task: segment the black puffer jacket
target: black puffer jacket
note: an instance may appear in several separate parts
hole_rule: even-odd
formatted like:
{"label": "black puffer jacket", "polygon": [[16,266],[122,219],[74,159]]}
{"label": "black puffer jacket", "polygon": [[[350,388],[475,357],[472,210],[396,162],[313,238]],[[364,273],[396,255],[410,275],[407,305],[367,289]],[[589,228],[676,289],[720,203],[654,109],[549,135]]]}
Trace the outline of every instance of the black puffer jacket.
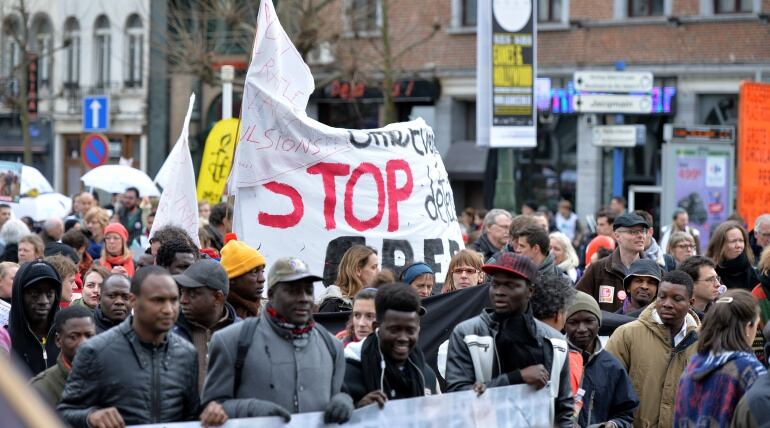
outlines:
{"label": "black puffer jacket", "polygon": [[127,425],[160,423],[195,420],[199,412],[197,361],[196,352],[190,343],[172,333],[166,334],[166,342],[155,348],[141,343],[131,325],[133,317],[129,317],[120,325],[90,339],[79,347],[57,411],[66,422],[75,428],[86,427],[89,412],[115,406]]}

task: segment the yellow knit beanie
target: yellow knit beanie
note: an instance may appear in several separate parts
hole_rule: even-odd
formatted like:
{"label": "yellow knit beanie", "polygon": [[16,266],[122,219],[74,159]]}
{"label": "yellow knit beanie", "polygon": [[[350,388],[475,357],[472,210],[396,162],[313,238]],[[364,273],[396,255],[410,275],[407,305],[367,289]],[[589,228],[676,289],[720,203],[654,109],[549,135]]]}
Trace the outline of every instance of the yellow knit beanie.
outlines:
{"label": "yellow knit beanie", "polygon": [[221,250],[221,264],[227,272],[229,280],[243,275],[261,265],[265,265],[266,261],[264,257],[260,252],[241,241],[235,240],[230,240]]}

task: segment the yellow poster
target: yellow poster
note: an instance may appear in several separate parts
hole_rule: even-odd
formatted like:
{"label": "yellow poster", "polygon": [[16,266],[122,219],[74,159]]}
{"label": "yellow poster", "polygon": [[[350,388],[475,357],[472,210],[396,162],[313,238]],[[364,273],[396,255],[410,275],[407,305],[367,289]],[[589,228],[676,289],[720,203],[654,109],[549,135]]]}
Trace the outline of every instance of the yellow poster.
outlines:
{"label": "yellow poster", "polygon": [[199,201],[207,201],[212,205],[220,202],[231,167],[238,134],[239,119],[231,118],[218,121],[210,132],[206,140],[197,185],[197,197]]}

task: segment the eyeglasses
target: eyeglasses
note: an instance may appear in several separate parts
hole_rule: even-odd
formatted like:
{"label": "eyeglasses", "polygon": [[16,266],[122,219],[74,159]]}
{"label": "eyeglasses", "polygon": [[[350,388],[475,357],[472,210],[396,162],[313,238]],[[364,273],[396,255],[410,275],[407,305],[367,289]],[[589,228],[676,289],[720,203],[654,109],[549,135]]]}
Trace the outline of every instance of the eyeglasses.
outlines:
{"label": "eyeglasses", "polygon": [[503,224],[493,223],[493,225],[501,228],[507,231],[508,230],[510,229],[510,224]]}
{"label": "eyeglasses", "polygon": [[468,275],[472,275],[477,273],[479,272],[477,269],[473,268],[456,268],[451,271],[455,274],[461,275],[464,273]]}
{"label": "eyeglasses", "polygon": [[721,278],[718,276],[714,276],[701,280],[698,281],[703,282],[704,282],[716,285],[721,284]]}
{"label": "eyeglasses", "polygon": [[676,245],[676,248],[682,249],[689,250],[695,249],[695,245],[693,244],[678,244],[680,245]]}
{"label": "eyeglasses", "polygon": [[641,236],[646,235],[647,231],[646,229],[618,229],[617,232],[627,234],[634,236]]}

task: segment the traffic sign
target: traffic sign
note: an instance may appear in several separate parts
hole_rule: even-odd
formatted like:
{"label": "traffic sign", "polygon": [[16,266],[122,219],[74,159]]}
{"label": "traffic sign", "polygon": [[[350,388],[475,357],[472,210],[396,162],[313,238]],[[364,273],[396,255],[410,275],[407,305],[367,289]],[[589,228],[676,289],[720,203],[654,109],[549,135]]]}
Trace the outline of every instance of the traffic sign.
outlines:
{"label": "traffic sign", "polygon": [[652,97],[648,95],[583,94],[574,95],[573,102],[573,106],[576,111],[582,113],[616,113],[647,114],[652,112]]}
{"label": "traffic sign", "polygon": [[83,98],[82,113],[82,124],[83,132],[102,132],[107,130],[109,125],[109,100],[107,96],[92,96]]}
{"label": "traffic sign", "polygon": [[631,92],[648,93],[652,91],[653,83],[653,74],[649,72],[606,71],[576,71],[573,76],[574,83],[576,91],[597,92],[613,92],[626,93]]}
{"label": "traffic sign", "polygon": [[94,168],[103,165],[107,162],[109,155],[109,140],[102,134],[95,133],[87,135],[84,139],[81,146],[81,158],[87,167]]}
{"label": "traffic sign", "polygon": [[644,125],[600,125],[592,127],[593,138],[592,143],[597,146],[608,147],[633,147],[640,144],[644,144],[646,135],[645,129]]}

